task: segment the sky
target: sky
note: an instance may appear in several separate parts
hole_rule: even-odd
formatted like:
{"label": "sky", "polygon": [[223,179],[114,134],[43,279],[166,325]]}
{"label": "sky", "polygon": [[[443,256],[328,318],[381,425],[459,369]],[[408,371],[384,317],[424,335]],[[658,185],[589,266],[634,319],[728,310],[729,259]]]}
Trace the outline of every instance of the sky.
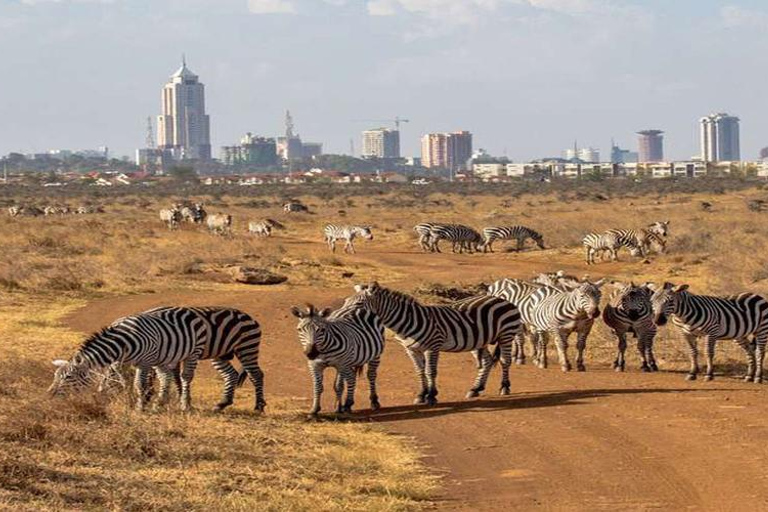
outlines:
{"label": "sky", "polygon": [[297,130],[305,140],[323,142],[326,152],[349,153],[351,138],[359,152],[363,129],[389,124],[370,120],[406,118],[401,135],[404,155],[419,154],[419,137],[426,132],[470,130],[476,147],[519,161],[560,154],[575,143],[600,148],[606,158],[612,137],[621,147],[636,150],[636,130],[664,129],[666,157],[681,160],[698,153],[698,118],[716,111],[741,117],[742,158],[754,158],[768,142],[768,2],[757,0],[0,0],[0,154],[109,146],[113,155],[130,155],[145,142],[147,117],[159,114],[161,89],[186,55],[188,65],[205,85],[213,148],[236,143],[245,132],[274,137],[282,133],[285,109],[291,109]]}

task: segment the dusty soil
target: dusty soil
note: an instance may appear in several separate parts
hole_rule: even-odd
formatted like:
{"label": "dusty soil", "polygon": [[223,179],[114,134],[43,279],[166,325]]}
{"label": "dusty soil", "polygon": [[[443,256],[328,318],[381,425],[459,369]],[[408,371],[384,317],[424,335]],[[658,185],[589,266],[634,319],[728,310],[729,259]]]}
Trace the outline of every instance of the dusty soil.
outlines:
{"label": "dusty soil", "polygon": [[[766,387],[741,383],[733,376],[722,376],[713,382],[685,382],[683,373],[666,371],[654,375],[638,373],[636,356],[630,349],[627,374],[615,374],[606,362],[587,361],[588,373],[561,374],[558,365],[542,371],[530,365],[512,368],[512,397],[494,396],[499,374],[494,372],[487,396],[469,401],[463,398],[474,376],[474,366],[469,354],[443,355],[439,369],[440,404],[432,409],[411,406],[416,383],[409,360],[393,338],[389,338],[379,379],[383,409],[372,415],[367,410],[367,385],[359,385],[355,419],[380,423],[392,432],[413,436],[421,445],[428,464],[445,477],[437,505],[442,509],[471,510],[531,509],[628,510],[666,509],[753,510],[768,509],[768,472]],[[268,395],[290,398],[299,410],[309,407],[310,385],[304,360],[295,340],[295,322],[288,307],[305,302],[333,305],[350,292],[352,282],[365,281],[362,274],[350,280],[350,288],[307,288],[287,284],[271,287],[239,287],[234,291],[207,293],[163,293],[128,296],[94,302],[65,320],[70,327],[87,333],[120,316],[164,304],[227,305],[241,308],[258,318],[264,329],[263,363]],[[411,251],[379,251],[373,244],[361,247],[359,255],[338,257],[411,276],[415,280],[386,283],[402,289],[412,289],[416,280],[447,281],[529,276],[532,272],[557,269],[583,273],[580,255],[550,251],[488,256],[424,255]],[[621,264],[602,264],[592,275],[646,271],[637,264],[631,270]],[[247,408],[252,400],[250,390],[242,390],[236,402],[237,408]],[[200,378],[214,378],[210,367],[203,364]],[[330,393],[325,392],[326,411],[331,407]]]}

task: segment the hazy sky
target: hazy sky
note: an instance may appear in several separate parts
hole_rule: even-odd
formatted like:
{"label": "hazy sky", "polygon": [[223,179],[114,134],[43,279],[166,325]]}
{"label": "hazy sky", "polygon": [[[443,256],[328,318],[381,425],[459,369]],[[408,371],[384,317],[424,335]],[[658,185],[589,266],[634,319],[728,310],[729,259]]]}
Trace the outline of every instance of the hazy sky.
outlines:
{"label": "hazy sky", "polygon": [[353,120],[406,117],[401,141],[406,155],[418,151],[419,136],[427,131],[472,130],[476,146],[519,160],[557,154],[577,141],[600,148],[605,156],[612,136],[622,146],[636,149],[635,131],[648,128],[665,129],[667,157],[681,159],[698,152],[697,118],[712,112],[728,112],[741,117],[742,157],[754,158],[761,147],[768,146],[768,3],[763,0],[77,0],[0,0],[0,153],[108,145],[116,154],[130,154],[144,144],[146,117],[159,113],[161,87],[178,67],[182,52],[206,86],[214,149],[235,142],[246,131],[273,136],[281,133],[285,108],[292,110],[297,128],[304,139],[324,142],[327,152],[348,152],[350,137],[360,151],[360,130],[377,124]]}

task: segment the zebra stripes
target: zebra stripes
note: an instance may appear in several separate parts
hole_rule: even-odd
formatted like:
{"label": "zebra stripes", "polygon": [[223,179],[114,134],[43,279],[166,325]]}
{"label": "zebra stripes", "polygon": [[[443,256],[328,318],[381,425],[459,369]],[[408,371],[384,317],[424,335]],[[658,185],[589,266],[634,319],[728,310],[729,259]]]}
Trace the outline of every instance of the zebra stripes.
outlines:
{"label": "zebra stripes", "polygon": [[[675,286],[671,283],[665,283],[651,298],[655,324],[661,326],[666,324],[670,315],[673,323],[681,332],[688,343],[691,367],[687,379],[695,380],[699,372],[697,339],[700,335],[706,337],[707,370],[705,380],[714,379],[713,363],[716,341],[724,339],[734,339],[747,354],[748,364],[745,380],[761,383],[763,379],[763,362],[768,334],[768,302],[760,295],[745,292],[737,296],[721,297],[698,295],[688,292],[688,285]],[[749,335],[753,337],[753,344],[748,339]]]}
{"label": "zebra stripes", "polygon": [[261,237],[270,237],[272,234],[272,225],[267,221],[259,221],[257,222],[253,221],[249,222],[248,229],[248,233]]}
{"label": "zebra stripes", "polygon": [[509,226],[489,227],[483,228],[483,252],[493,252],[492,245],[495,240],[516,240],[516,249],[519,253],[523,249],[525,242],[528,238],[532,239],[540,249],[545,249],[543,237],[539,232],[527,227],[526,226]]}
{"label": "zebra stripes", "polygon": [[177,229],[179,225],[182,220],[182,214],[180,210],[175,207],[169,209],[160,209],[159,216],[162,222],[164,222],[169,229]]}
{"label": "zebra stripes", "polygon": [[354,242],[355,237],[360,237],[369,240],[373,240],[373,235],[370,227],[360,226],[341,225],[327,224],[324,228],[324,232],[325,240],[328,245],[331,252],[335,253],[337,240],[345,240],[344,252],[355,254]]}
{"label": "zebra stripes", "polygon": [[418,243],[421,248],[423,252],[436,252],[432,246],[431,233],[432,228],[438,225],[437,223],[424,222],[426,223],[419,223],[413,228],[419,237]]}
{"label": "zebra stripes", "polygon": [[595,263],[595,256],[606,251],[610,254],[612,261],[618,260],[618,250],[624,246],[635,254],[639,254],[642,250],[638,245],[636,239],[632,236],[626,235],[620,232],[608,231],[603,233],[589,233],[583,238],[582,243],[586,250],[586,263],[589,265]]}
{"label": "zebra stripes", "polygon": [[[467,397],[477,397],[485,388],[489,374],[497,359],[501,360],[502,367],[501,394],[505,395],[510,393],[509,371],[512,347],[516,337],[521,331],[520,315],[516,306],[498,297],[488,296],[472,297],[450,305],[424,306],[408,295],[381,287],[376,282],[366,286],[357,286],[356,290],[362,299],[362,304],[376,314],[385,326],[395,332],[414,364],[421,388],[414,403],[433,405],[437,403],[437,369],[440,352],[456,352],[477,351],[482,364]],[[486,348],[491,344],[497,344],[493,359]]]}
{"label": "zebra stripes", "polygon": [[[214,410],[220,411],[233,403],[235,388],[249,377],[255,389],[255,409],[262,412],[265,406],[263,383],[263,373],[258,364],[261,330],[259,324],[244,312],[230,308],[161,307],[118,320],[105,329],[89,338],[71,361],[57,361],[58,368],[51,392],[61,392],[68,388],[85,385],[102,369],[113,364],[131,364],[137,367],[134,384],[138,397],[137,408],[143,409],[150,395],[149,384],[152,368],[160,378],[159,406],[166,403],[170,381],[176,379],[183,411],[190,408],[190,385],[199,360],[213,359],[212,364],[224,380],[223,396]],[[236,357],[242,366],[244,371],[239,375],[230,362]],[[113,365],[108,371],[119,371]]]}
{"label": "zebra stripes", "polygon": [[547,287],[542,288],[530,297],[530,320],[539,337],[539,367],[547,368],[547,337],[554,334],[560,363],[563,371],[571,371],[571,364],[567,357],[568,339],[573,331],[577,332],[577,356],[576,363],[578,371],[586,371],[583,356],[587,340],[595,319],[600,316],[601,287],[603,280],[593,283],[585,281],[571,291],[562,291]]}
{"label": "zebra stripes", "polygon": [[647,285],[636,286],[634,283],[626,284],[619,283],[619,287],[610,296],[607,304],[603,310],[603,320],[617,338],[618,342],[618,350],[616,359],[613,364],[613,368],[617,371],[625,371],[625,354],[627,343],[627,334],[633,334],[637,340],[637,347],[642,361],[641,372],[658,371],[658,367],[653,353],[653,344],[657,329],[653,321],[653,312],[651,300],[653,292]]}
{"label": "zebra stripes", "polygon": [[450,241],[452,245],[452,253],[475,252],[479,250],[483,243],[483,239],[481,235],[471,227],[459,224],[434,224],[430,230],[430,244],[432,252],[440,252],[439,245],[440,240]]}
{"label": "zebra stripes", "polygon": [[[336,369],[337,375],[334,387],[336,394],[338,413],[351,412],[353,407],[358,372],[362,373],[363,367],[367,364],[367,376],[370,388],[370,402],[372,411],[380,408],[376,385],[377,373],[384,346],[384,328],[377,316],[362,306],[360,298],[353,296],[348,299],[342,307],[332,313],[327,309],[319,311],[309,304],[306,312],[297,307],[292,307],[292,312],[299,320],[297,328],[299,340],[308,359],[309,370],[313,381],[313,402],[310,415],[317,415],[321,407],[321,395],[323,391],[323,372],[328,366]],[[346,400],[342,403],[342,397],[345,385],[347,390]]]}

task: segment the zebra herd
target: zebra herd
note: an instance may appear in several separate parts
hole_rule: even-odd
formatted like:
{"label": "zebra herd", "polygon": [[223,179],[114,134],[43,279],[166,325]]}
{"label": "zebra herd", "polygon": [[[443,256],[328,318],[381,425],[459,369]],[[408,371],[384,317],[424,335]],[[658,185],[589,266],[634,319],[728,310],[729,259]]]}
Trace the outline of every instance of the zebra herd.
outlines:
{"label": "zebra herd", "polygon": [[[725,298],[692,294],[687,285],[610,282],[614,289],[601,312],[602,290],[609,283],[567,276],[562,272],[541,274],[530,280],[502,279],[488,286],[487,293],[444,305],[426,305],[409,295],[374,283],[358,286],[338,310],[292,307],[291,312],[298,320],[297,335],[314,384],[310,415],[319,414],[325,368],[336,369],[334,387],[338,413],[352,412],[358,375],[367,367],[371,409],[378,409],[377,377],[385,345],[384,328],[391,330],[412,360],[417,378],[416,405],[435,405],[438,397],[438,365],[441,353],[471,352],[478,368],[466,398],[478,397],[486,388],[491,371],[498,362],[501,367],[500,395],[509,395],[511,363],[524,364],[526,339],[531,339],[533,362],[542,369],[548,367],[547,343],[553,337],[562,371],[570,372],[569,337],[576,332],[576,371],[586,371],[584,357],[587,341],[595,322],[601,317],[617,339],[617,353],[613,368],[624,372],[627,334],[635,335],[643,372],[659,371],[652,349],[657,330],[671,319],[688,343],[691,368],[686,379],[695,381],[699,372],[697,339],[706,337],[706,381],[714,378],[713,365],[716,341],[733,338],[747,354],[746,381],[762,382],[765,351],[768,340],[768,300],[751,292]],[[236,387],[249,378],[256,390],[255,410],[264,410],[263,373],[258,363],[261,329],[257,321],[240,310],[225,308],[161,307],[121,319],[89,337],[69,361],[59,359],[50,392],[60,394],[96,381],[101,387],[120,380],[119,366],[126,363],[136,367],[134,382],[138,408],[143,410],[152,394],[151,377],[155,374],[161,386],[155,402],[159,407],[167,403],[170,384],[175,382],[183,411],[191,407],[190,388],[198,362],[209,358],[224,381],[223,395],[215,410],[221,410],[232,404]],[[231,363],[236,357],[243,367],[239,373]]]}
{"label": "zebra herd", "polygon": [[82,215],[104,213],[105,211],[102,206],[97,206],[85,205],[74,208],[64,205],[48,205],[41,208],[31,205],[11,205],[7,210],[9,217],[16,217],[61,216],[72,214]]}
{"label": "zebra herd", "polygon": [[542,235],[533,229],[523,226],[497,226],[484,228],[482,235],[471,227],[461,224],[451,224],[428,222],[416,224],[413,229],[419,237],[418,241],[419,245],[424,252],[440,252],[439,242],[443,240],[450,242],[454,253],[472,252],[493,252],[492,243],[498,240],[515,240],[517,252],[522,250],[527,239],[531,239],[541,249],[545,248]]}

